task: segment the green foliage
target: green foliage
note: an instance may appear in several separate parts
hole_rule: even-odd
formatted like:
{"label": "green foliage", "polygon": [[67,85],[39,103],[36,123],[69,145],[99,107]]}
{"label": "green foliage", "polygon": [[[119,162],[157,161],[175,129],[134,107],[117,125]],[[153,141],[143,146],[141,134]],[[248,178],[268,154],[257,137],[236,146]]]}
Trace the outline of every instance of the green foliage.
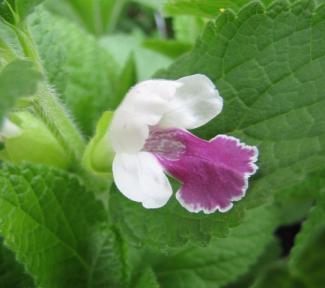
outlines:
{"label": "green foliage", "polygon": [[288,268],[285,262],[276,262],[267,269],[258,277],[257,278],[256,282],[250,287],[253,288],[271,288],[275,287],[288,288],[304,288],[303,284],[296,280],[297,279],[292,278],[288,270]]}
{"label": "green foliage", "polygon": [[[111,260],[115,269],[119,269],[114,258],[117,252],[114,246],[122,245],[117,243],[116,238],[103,230],[100,223],[105,221],[105,209],[95,201],[91,192],[86,189],[76,177],[60,171],[41,166],[24,165],[19,167],[9,166],[2,167],[0,174],[0,212],[1,216],[0,231],[4,238],[5,244],[15,252],[18,260],[23,263],[28,272],[32,274],[37,285],[44,287],[105,287],[116,280],[122,278],[119,271],[110,274],[108,266]],[[107,279],[107,274],[116,277]],[[101,284],[92,285],[93,282]]]}
{"label": "green foliage", "polygon": [[303,282],[307,288],[322,287],[325,280],[324,270],[325,268],[325,252],[324,248],[325,234],[325,227],[322,220],[325,216],[325,199],[324,186],[322,187],[322,193],[318,202],[303,225],[303,229],[299,234],[296,240],[296,244],[291,254],[290,262],[289,262],[292,274]]}
{"label": "green foliage", "polygon": [[46,7],[51,11],[57,14],[73,20],[77,23],[81,25],[89,32],[97,36],[100,36],[106,33],[114,30],[117,21],[122,9],[124,5],[128,0],[100,0],[102,1],[91,0],[87,1],[83,0],[72,0],[74,1],[66,0],[51,0],[46,2]]}
{"label": "green foliage", "polygon": [[157,51],[164,55],[168,56],[172,58],[176,58],[181,55],[187,52],[191,49],[191,45],[177,41],[167,40],[169,41],[157,39],[149,39],[151,40],[146,40],[143,44],[144,47],[152,50]]}
{"label": "green foliage", "polygon": [[166,56],[145,48],[143,46],[144,39],[145,39],[143,34],[134,32],[133,34],[129,35],[123,34],[121,33],[110,36],[104,37],[101,41],[102,46],[106,48],[114,57],[120,63],[125,64],[129,58],[133,53],[135,64],[137,79],[139,81],[150,79],[157,70],[168,67],[172,62],[170,58]]}
{"label": "green foliage", "polygon": [[0,18],[2,18],[7,21],[11,23],[19,24],[19,22],[24,20],[32,11],[35,7],[45,0],[27,0],[29,1],[23,0],[1,0],[0,3]]}
{"label": "green foliage", "polygon": [[[23,60],[14,60],[3,69],[0,73],[0,99],[1,103],[0,110],[0,124],[3,118],[6,111],[13,106],[15,102],[18,98],[25,97],[33,95],[36,91],[38,82],[40,81],[41,77],[40,73],[36,71],[35,67],[31,62]],[[19,83],[19,85],[16,84]]]}
{"label": "green foliage", "polygon": [[[324,285],[324,256],[325,227],[322,222],[325,215],[324,181],[325,139],[324,97],[325,85],[325,3],[320,0],[166,0],[102,0],[48,0],[36,9],[41,0],[0,0],[0,121],[8,114],[14,122],[14,115],[33,115],[25,124],[32,125],[33,133],[17,146],[6,161],[19,158],[20,165],[0,163],[0,238],[0,287],[32,287],[145,288],[216,288],[261,287],[318,288]],[[214,82],[224,99],[224,112],[207,125],[192,132],[207,140],[218,134],[234,135],[247,144],[259,146],[259,172],[251,179],[247,196],[226,213],[196,214],[187,212],[173,197],[162,209],[147,209],[123,196],[112,183],[111,164],[114,154],[107,145],[107,131],[113,110],[117,108],[130,87],[139,81],[151,78],[154,72],[157,78],[175,79],[197,73],[205,74]],[[274,232],[279,226],[300,222],[306,218],[288,257],[281,258],[280,241],[275,240]],[[54,155],[48,146],[37,146],[46,139],[45,131],[49,132],[60,145],[60,152]],[[87,148],[77,126],[88,136],[94,135]],[[9,142],[1,143],[1,155],[8,156]],[[164,11],[173,18],[164,22],[159,13]],[[59,170],[49,167],[54,163],[64,163]],[[76,126],[69,118],[64,105],[76,120]],[[50,159],[46,166],[37,166],[34,162],[43,162]],[[172,180],[175,193],[180,185]],[[40,156],[42,161],[36,161],[34,155]],[[162,22],[155,28],[154,20]],[[40,128],[35,122],[45,124]],[[166,68],[175,58],[179,59]]]}
{"label": "green foliage", "polygon": [[135,286],[133,287],[138,288],[160,288],[160,286],[152,269],[150,268],[146,268],[143,273],[138,280]]}
{"label": "green foliage", "polygon": [[23,266],[16,262],[14,254],[1,243],[0,250],[0,287],[5,287],[26,288],[30,288],[34,287],[32,279],[27,274],[24,270]]}
{"label": "green foliage", "polygon": [[179,16],[174,18],[173,27],[175,32],[175,36],[178,41],[185,43],[189,43],[194,44],[197,38],[200,36],[204,29],[206,22],[203,18],[199,17],[191,16]]}
{"label": "green foliage", "polygon": [[[225,9],[229,8],[237,12],[244,6],[254,1],[251,0],[235,0],[237,1],[229,0],[223,0],[219,1],[211,0],[168,0],[164,6],[165,12],[169,15],[186,15],[201,16],[211,18],[215,17],[221,12]],[[272,2],[272,0],[260,0],[266,5]]]}
{"label": "green foliage", "polygon": [[102,113],[106,110],[112,108],[111,104],[116,96],[115,89],[118,67],[115,61],[106,50],[100,47],[93,37],[89,35],[80,28],[64,19],[56,17],[45,11],[41,10],[34,14],[31,20],[31,29],[50,82],[56,89],[70,110],[80,126],[83,132],[90,134],[93,130],[97,121]]}
{"label": "green foliage", "polygon": [[215,288],[222,287],[226,284],[235,280],[244,273],[248,271],[249,267],[254,264],[259,256],[273,239],[272,234],[273,229],[278,223],[271,206],[262,206],[248,211],[243,223],[239,226],[231,229],[227,238],[214,239],[207,247],[196,247],[190,244],[184,249],[170,256],[161,257],[154,267],[159,282],[162,288],[172,287],[205,288]]}
{"label": "green foliage", "polygon": [[233,209],[229,212],[224,214],[216,213],[212,215],[190,214],[173,198],[169,200],[168,204],[162,208],[158,209],[146,209],[135,202],[131,202],[118,191],[113,184],[110,194],[110,209],[114,222],[118,223],[130,242],[140,246],[145,245],[166,249],[170,246],[180,246],[191,240],[203,246],[208,244],[212,236],[225,237],[227,234],[229,226],[233,226],[238,225],[244,214],[243,208],[240,201],[238,209]]}

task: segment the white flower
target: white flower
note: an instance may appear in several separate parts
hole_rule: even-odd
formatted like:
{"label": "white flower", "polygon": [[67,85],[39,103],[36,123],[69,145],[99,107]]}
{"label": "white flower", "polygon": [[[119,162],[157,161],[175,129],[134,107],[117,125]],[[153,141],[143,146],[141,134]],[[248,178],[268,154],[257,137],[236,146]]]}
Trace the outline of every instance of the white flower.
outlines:
{"label": "white flower", "polygon": [[192,75],[175,81],[163,80],[151,80],[140,83],[131,89],[115,113],[109,131],[109,139],[116,154],[112,166],[114,181],[118,188],[125,196],[134,201],[139,202],[146,208],[158,208],[164,206],[172,195],[172,189],[165,172],[177,179],[182,184],[175,196],[181,205],[191,212],[198,212],[211,213],[217,210],[224,213],[233,207],[233,201],[238,201],[244,196],[248,187],[248,178],[256,172],[258,151],[256,147],[244,144],[234,137],[223,135],[218,135],[209,141],[198,138],[186,130],[197,128],[205,124],[215,117],[222,111],[223,101],[213,83],[205,75]]}
{"label": "white flower", "polygon": [[154,154],[145,150],[145,144],[150,135],[150,127],[192,129],[202,126],[215,117],[222,111],[223,101],[211,80],[203,75],[197,74],[174,81],[168,80],[150,80],[142,82],[132,88],[116,111],[109,130],[109,137],[116,154],[113,164],[113,174],[116,185],[125,196],[134,201],[141,202],[145,208],[158,208],[164,206],[172,194],[172,189],[163,167]]}

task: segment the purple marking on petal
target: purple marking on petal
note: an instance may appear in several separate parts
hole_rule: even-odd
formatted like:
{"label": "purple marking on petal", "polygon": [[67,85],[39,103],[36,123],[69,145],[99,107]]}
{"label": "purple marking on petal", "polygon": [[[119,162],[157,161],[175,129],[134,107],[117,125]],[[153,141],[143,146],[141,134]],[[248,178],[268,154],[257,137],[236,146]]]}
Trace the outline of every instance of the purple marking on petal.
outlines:
{"label": "purple marking on petal", "polygon": [[[243,144],[236,138],[224,135],[219,135],[209,141],[203,140],[186,131],[178,129],[160,129],[155,131],[150,135],[148,143],[150,143],[150,138],[155,134],[155,140],[159,134],[160,141],[165,138],[165,145],[162,154],[152,148],[159,143],[154,141],[154,144],[149,152],[153,152],[160,162],[165,168],[167,172],[177,179],[183,184],[176,196],[181,205],[191,212],[197,212],[202,211],[207,214],[218,210],[224,213],[233,207],[232,201],[238,201],[244,196],[248,186],[248,178],[257,171],[257,167],[254,163],[257,161],[258,151],[256,147]],[[170,141],[183,144],[176,147],[183,147],[176,153],[166,143]],[[168,157],[169,153],[172,157]]]}
{"label": "purple marking on petal", "polygon": [[155,127],[150,127],[150,134],[148,139],[147,139],[143,149],[144,151],[153,153],[154,155],[159,156],[171,160],[175,160],[180,159],[181,155],[185,153],[186,149],[185,143],[178,139],[177,135],[179,130],[177,129],[162,129]]}

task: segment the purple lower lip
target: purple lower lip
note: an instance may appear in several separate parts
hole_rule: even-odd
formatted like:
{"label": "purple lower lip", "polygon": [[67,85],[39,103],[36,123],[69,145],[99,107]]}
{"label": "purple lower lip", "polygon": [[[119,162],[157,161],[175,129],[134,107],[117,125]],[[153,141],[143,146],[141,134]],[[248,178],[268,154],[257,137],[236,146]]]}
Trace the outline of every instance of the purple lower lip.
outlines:
{"label": "purple lower lip", "polygon": [[225,212],[232,208],[232,201],[237,201],[244,196],[248,186],[248,178],[257,171],[257,166],[254,164],[257,160],[258,152],[256,147],[243,144],[236,138],[224,135],[220,135],[209,141],[203,140],[186,131],[179,129],[165,129],[155,128],[151,132],[145,147],[146,151],[153,153],[169,174],[178,180],[183,184],[181,188],[177,193],[177,199],[186,209],[192,212],[198,212],[211,213],[217,210]]}

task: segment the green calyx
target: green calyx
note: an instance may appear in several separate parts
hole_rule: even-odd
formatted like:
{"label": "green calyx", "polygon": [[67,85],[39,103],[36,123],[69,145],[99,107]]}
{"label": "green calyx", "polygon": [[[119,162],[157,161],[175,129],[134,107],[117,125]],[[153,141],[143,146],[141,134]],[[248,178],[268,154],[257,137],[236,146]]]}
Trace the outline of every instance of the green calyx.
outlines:
{"label": "green calyx", "polygon": [[0,160],[9,161],[15,163],[26,161],[43,164],[59,168],[65,169],[69,166],[70,158],[65,151],[57,139],[44,123],[44,122],[28,111],[23,111],[19,112],[15,112],[10,115],[10,120],[21,132],[7,138],[5,134],[3,138],[4,149],[0,151]]}
{"label": "green calyx", "polygon": [[84,154],[83,160],[83,164],[85,168],[89,171],[98,175],[102,175],[104,176],[111,175],[112,171],[112,164],[114,157],[115,153],[108,138],[108,129],[111,122],[113,116],[113,112],[107,110],[103,115],[99,121],[96,128],[96,133],[92,140],[89,143]]}

